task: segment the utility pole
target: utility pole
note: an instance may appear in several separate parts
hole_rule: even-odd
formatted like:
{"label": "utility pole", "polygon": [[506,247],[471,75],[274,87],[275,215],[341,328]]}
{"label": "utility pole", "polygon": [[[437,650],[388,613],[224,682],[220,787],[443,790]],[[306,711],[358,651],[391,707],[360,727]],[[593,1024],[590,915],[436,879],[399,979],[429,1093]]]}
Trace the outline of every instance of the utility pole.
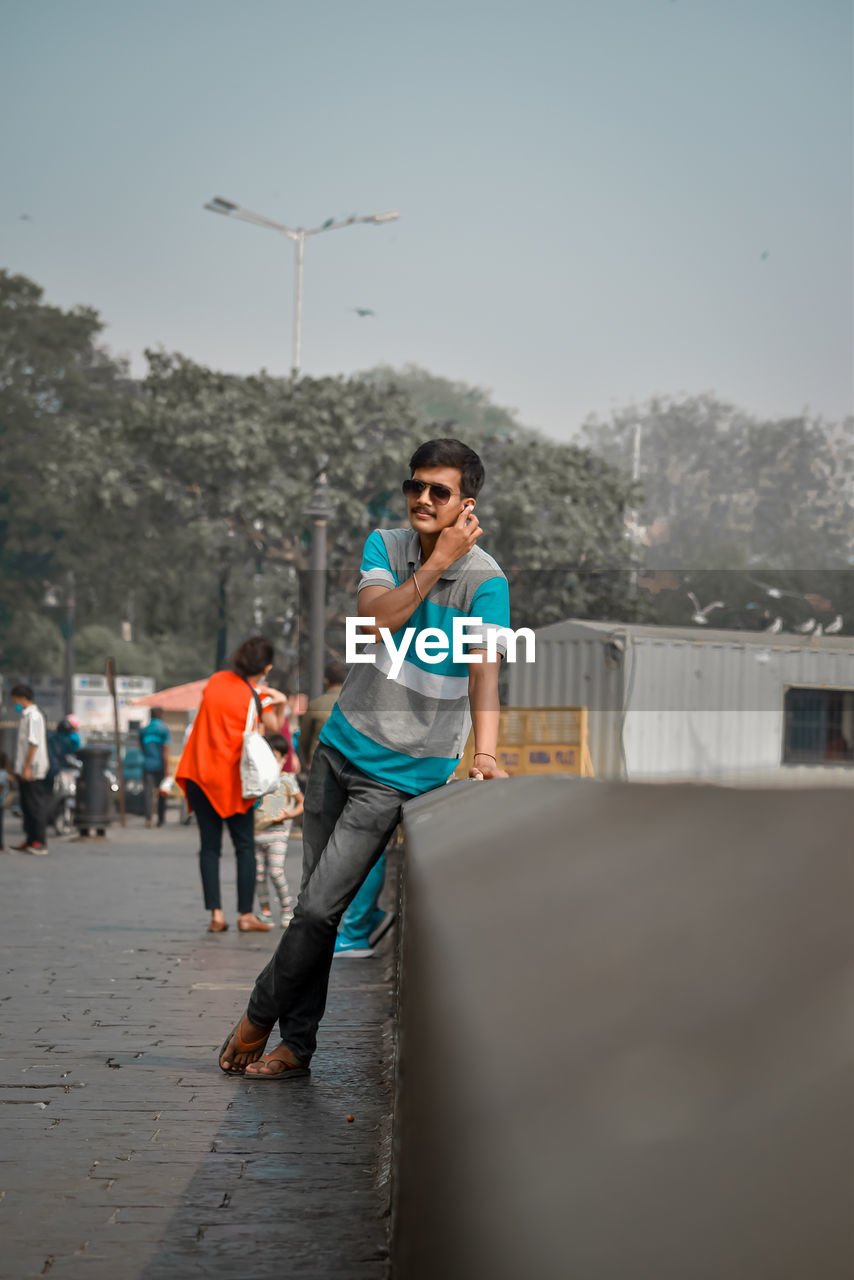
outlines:
{"label": "utility pole", "polygon": [[310,657],[309,666],[309,699],[322,695],[325,651],[325,626],[327,543],[326,535],[328,515],[328,484],[325,472],[320,472],[311,499],[303,514],[311,519],[312,525],[312,535],[310,565],[310,601],[309,624]]}
{"label": "utility pole", "polygon": [[75,578],[73,570],[68,570],[66,577],[66,589],[64,637],[64,677],[63,692],[64,714],[69,715],[73,713],[74,647],[75,623]]}
{"label": "utility pole", "polygon": [[[632,569],[630,578],[632,595],[636,597],[638,589],[638,566],[640,542],[639,513],[638,508],[633,508],[631,513],[632,563]],[[634,425],[632,467],[632,479],[634,486],[640,481],[641,455],[641,424],[638,420]]]}

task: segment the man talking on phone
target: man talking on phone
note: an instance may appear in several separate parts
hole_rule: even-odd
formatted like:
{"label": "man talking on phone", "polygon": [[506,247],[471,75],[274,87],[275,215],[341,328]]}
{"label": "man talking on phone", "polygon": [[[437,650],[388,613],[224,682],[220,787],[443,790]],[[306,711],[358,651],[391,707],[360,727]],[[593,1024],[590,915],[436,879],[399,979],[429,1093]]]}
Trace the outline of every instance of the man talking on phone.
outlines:
{"label": "man talking on phone", "polygon": [[[338,922],[397,826],[403,802],[445,783],[457,765],[472,724],[476,743],[471,778],[489,780],[508,776],[497,765],[499,663],[506,646],[497,629],[510,627],[507,582],[497,562],[477,545],[483,531],[474,510],[485,476],[479,455],[458,440],[440,439],[421,444],[410,460],[410,476],[402,485],[408,503],[409,529],[375,530],[365,543],[358,594],[359,631],[378,642],[350,670],[314,752],[305,795],[302,887],[292,920],[270,962],[259,975],[246,1011],[220,1050],[219,1065],[224,1072],[261,1080],[286,1080],[307,1074],[324,1008]],[[467,663],[455,661],[451,635],[455,618],[481,619],[476,629],[482,648],[469,647]],[[431,632],[430,645],[408,646],[404,660],[392,662],[380,630],[391,636],[399,655],[405,628]],[[277,1022],[282,1042],[266,1055],[263,1048]],[[488,660],[487,637],[493,641],[493,659]]]}

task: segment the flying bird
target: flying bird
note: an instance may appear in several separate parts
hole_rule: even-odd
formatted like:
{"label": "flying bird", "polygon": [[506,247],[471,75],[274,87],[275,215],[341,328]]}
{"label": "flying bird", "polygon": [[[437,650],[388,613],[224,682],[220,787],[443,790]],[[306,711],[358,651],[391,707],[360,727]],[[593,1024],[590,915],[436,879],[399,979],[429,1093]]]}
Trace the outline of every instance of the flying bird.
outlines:
{"label": "flying bird", "polygon": [[333,225],[335,221],[335,217],[331,217],[323,222],[321,229],[327,229]]}
{"label": "flying bird", "polygon": [[767,260],[769,256],[769,250],[763,250],[760,255],[761,260]]}
{"label": "flying bird", "polygon": [[755,579],[747,575],[747,580],[756,586],[761,588],[770,598],[779,599],[786,597],[800,599],[804,598],[799,592],[784,590]]}
{"label": "flying bird", "polygon": [[21,213],[19,220],[30,221],[31,219],[30,215],[26,213],[22,214]]}
{"label": "flying bird", "polygon": [[376,314],[373,310],[368,308],[355,307],[351,309],[361,318],[368,317],[372,317]]}
{"label": "flying bird", "polygon": [[701,625],[707,625],[708,621],[707,614],[716,609],[725,607],[724,602],[718,601],[701,608],[698,599],[694,593],[689,591],[687,594],[689,599],[694,607],[695,611],[692,617],[692,621],[696,624]]}

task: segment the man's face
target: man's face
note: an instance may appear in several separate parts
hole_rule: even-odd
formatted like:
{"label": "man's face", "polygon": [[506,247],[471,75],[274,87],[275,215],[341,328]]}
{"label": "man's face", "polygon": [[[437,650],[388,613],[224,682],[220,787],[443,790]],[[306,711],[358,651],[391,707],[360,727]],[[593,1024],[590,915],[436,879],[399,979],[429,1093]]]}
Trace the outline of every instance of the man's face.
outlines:
{"label": "man's face", "polygon": [[460,490],[462,477],[459,469],[452,467],[427,467],[416,469],[412,478],[428,484],[445,486],[452,494],[446,505],[439,504],[433,491],[425,488],[419,496],[407,495],[410,524],[418,533],[437,534],[455,522],[464,506]]}

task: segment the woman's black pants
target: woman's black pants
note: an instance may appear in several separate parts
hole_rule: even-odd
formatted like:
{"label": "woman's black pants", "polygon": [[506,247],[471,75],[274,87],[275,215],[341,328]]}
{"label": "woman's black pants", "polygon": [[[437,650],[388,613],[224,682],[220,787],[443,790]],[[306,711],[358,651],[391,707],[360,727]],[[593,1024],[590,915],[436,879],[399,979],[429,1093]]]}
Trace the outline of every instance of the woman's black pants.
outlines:
{"label": "woman's black pants", "polygon": [[188,801],[197,818],[201,841],[200,854],[200,867],[205,907],[209,910],[221,909],[219,862],[221,854],[223,824],[227,826],[233,843],[237,864],[237,909],[239,914],[252,913],[255,887],[254,809],[223,818],[218,814],[202,788],[190,779],[186,784]]}

